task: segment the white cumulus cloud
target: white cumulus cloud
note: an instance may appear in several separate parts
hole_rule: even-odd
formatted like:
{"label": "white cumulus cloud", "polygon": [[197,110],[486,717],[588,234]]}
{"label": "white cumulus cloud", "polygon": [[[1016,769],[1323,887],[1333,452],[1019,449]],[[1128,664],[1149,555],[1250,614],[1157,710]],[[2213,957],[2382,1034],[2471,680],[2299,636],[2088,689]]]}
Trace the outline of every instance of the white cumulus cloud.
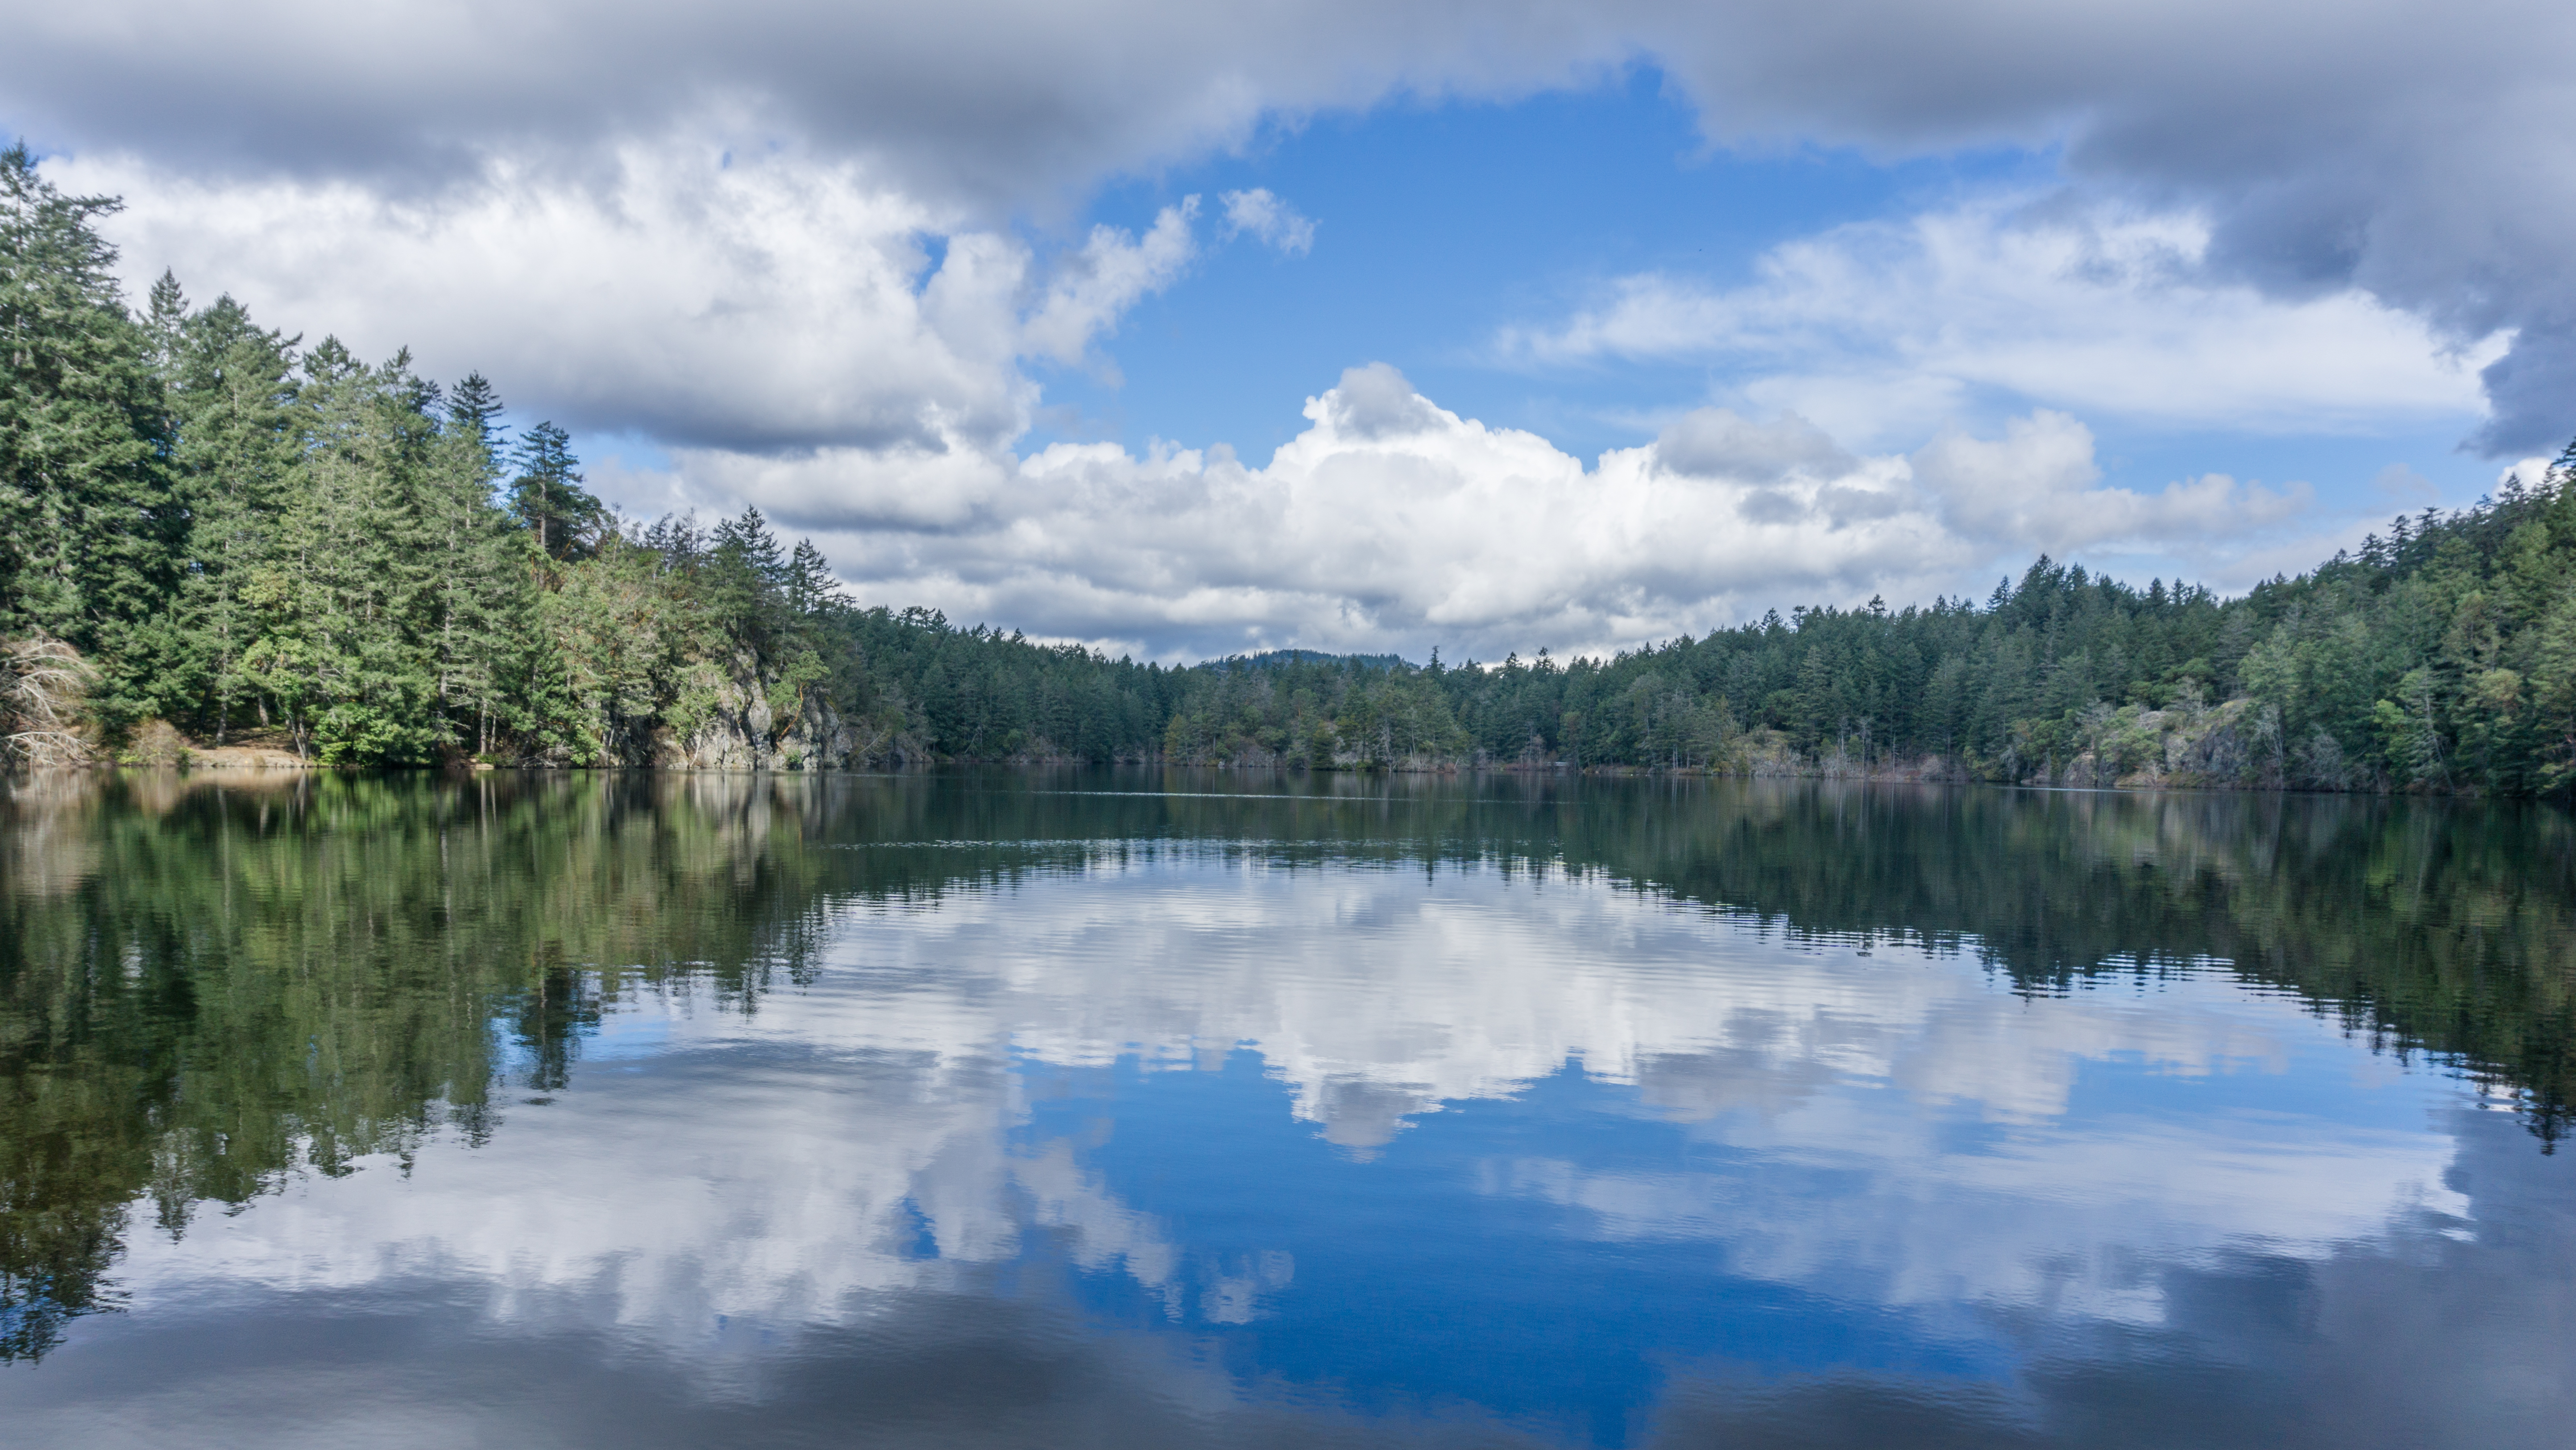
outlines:
{"label": "white cumulus cloud", "polygon": [[813,531],[867,599],[935,604],[961,621],[1044,622],[1049,634],[1171,658],[1289,645],[1499,657],[1508,650],[1600,651],[1704,630],[1792,601],[1854,604],[1882,592],[1900,601],[1989,584],[1996,567],[2018,568],[2033,551],[2145,557],[2170,574],[2178,560],[2215,573],[2248,548],[2317,526],[2306,490],[2251,489],[2214,476],[2144,493],[2100,483],[2089,430],[2066,414],[2036,411],[1989,440],[1945,431],[1914,453],[1855,453],[1795,414],[1761,422],[1714,408],[1681,417],[1656,441],[1582,461],[1532,432],[1490,426],[1439,407],[1390,366],[1372,363],[1305,403],[1306,429],[1257,467],[1226,450],[1057,442],[1028,455],[828,448],[789,458],[700,449],[674,455],[675,479],[620,478],[636,497],[686,496],[718,510],[755,502],[791,528]]}
{"label": "white cumulus cloud", "polygon": [[452,378],[474,368],[575,428],[646,433],[670,444],[754,451],[844,445],[931,455],[1003,448],[1025,431],[1038,395],[1023,362],[1087,363],[1127,309],[1181,277],[1198,253],[1195,196],[1165,208],[1144,235],[1097,226],[1079,246],[1045,256],[1018,234],[964,226],[960,212],[923,203],[857,163],[793,152],[734,158],[711,148],[623,146],[594,172],[570,177],[497,159],[469,181],[412,196],[341,181],[274,178],[250,185],[207,183],[122,155],[50,163],[59,185],[130,198],[115,227],[136,283],[168,266],[195,292],[231,291],[261,319],[317,338],[327,329],[372,357],[409,345],[429,375]]}
{"label": "white cumulus cloud", "polygon": [[1548,365],[1622,359],[1705,361],[1742,371],[1744,395],[1759,403],[1796,409],[1850,435],[1901,435],[1953,415],[1984,389],[2054,406],[2184,427],[2334,431],[2384,425],[2392,416],[2430,420],[2479,412],[2477,368],[2498,356],[2501,338],[2466,352],[2448,347],[2422,319],[2390,309],[2352,286],[2296,298],[2275,297],[2210,266],[2211,226],[2192,215],[2073,208],[1999,199],[1894,220],[1853,224],[1776,247],[1760,257],[1751,281],[1729,288],[1657,271],[1616,278],[1596,302],[1551,325],[1505,329],[1496,345],[1504,358]]}

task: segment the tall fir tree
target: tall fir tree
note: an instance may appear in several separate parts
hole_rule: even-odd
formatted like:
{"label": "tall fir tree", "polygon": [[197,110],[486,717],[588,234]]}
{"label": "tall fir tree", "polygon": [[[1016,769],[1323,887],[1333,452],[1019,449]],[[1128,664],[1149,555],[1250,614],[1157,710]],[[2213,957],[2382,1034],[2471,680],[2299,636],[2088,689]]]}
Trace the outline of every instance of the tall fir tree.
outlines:
{"label": "tall fir tree", "polygon": [[519,472],[509,485],[513,512],[533,536],[540,553],[561,562],[585,556],[595,544],[608,514],[603,504],[583,488],[584,478],[569,445],[569,434],[548,420],[531,427],[511,455]]}
{"label": "tall fir tree", "polygon": [[122,205],[114,198],[66,196],[40,175],[36,159],[22,141],[0,153],[0,632],[40,631],[72,643],[101,662],[100,706],[112,724],[170,708],[178,644],[172,607],[187,546],[188,516],[171,487],[169,425],[146,331],[127,314],[112,270],[117,256],[92,223]]}
{"label": "tall fir tree", "polygon": [[528,561],[533,546],[498,505],[495,492],[503,471],[497,420],[504,407],[488,380],[475,372],[450,390],[428,470],[422,502],[423,534],[438,560],[433,587],[437,706],[448,740],[483,756],[492,750],[495,727],[506,726],[516,715],[510,686],[523,671],[529,636]]}
{"label": "tall fir tree", "polygon": [[411,375],[407,353],[377,368],[362,364],[335,339],[327,338],[305,355],[298,393],[303,442],[297,496],[285,515],[259,593],[268,626],[244,662],[269,697],[278,701],[296,738],[329,763],[426,763],[446,744],[446,724],[437,707],[434,581],[440,559],[424,529],[424,497],[436,433],[437,390]]}
{"label": "tall fir tree", "polygon": [[259,709],[242,664],[260,626],[252,591],[272,562],[279,526],[300,472],[295,339],[255,325],[244,308],[228,295],[194,314],[185,314],[175,281],[167,276],[155,289],[153,316],[175,437],[171,461],[192,522],[191,559],[179,600],[187,685],[197,698],[191,714],[218,745]]}

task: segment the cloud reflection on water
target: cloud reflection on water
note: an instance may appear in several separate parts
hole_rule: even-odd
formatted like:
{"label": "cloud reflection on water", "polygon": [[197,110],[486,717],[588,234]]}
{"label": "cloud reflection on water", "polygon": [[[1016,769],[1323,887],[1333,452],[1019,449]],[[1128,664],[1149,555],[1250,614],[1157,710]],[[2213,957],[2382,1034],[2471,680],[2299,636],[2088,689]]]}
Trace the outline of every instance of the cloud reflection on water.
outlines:
{"label": "cloud reflection on water", "polygon": [[[1283,867],[1170,850],[919,905],[837,906],[822,975],[745,1013],[674,995],[613,1010],[570,1089],[543,1107],[520,1106],[486,1145],[300,1186],[186,1235],[134,1242],[122,1272],[138,1320],[188,1319],[250,1296],[361,1298],[396,1281],[432,1281],[490,1335],[609,1336],[723,1398],[784,1340],[813,1355],[838,1335],[878,1333],[930,1301],[981,1292],[1039,1236],[1082,1271],[1122,1273],[1184,1327],[1248,1323],[1295,1280],[1289,1251],[1194,1277],[1186,1234],[1106,1184],[1082,1141],[1030,1136],[1032,1069],[1099,1075],[1124,1060],[1150,1075],[1213,1069],[1247,1045],[1293,1114],[1345,1156],[1366,1161],[1467,1103],[1511,1097],[1576,1065],[1639,1119],[1670,1126],[1692,1149],[1655,1172],[1544,1152],[1482,1158],[1457,1187],[1555,1207],[1562,1234],[1643,1245],[1702,1240],[1721,1250],[1722,1273],[1903,1313],[1916,1336],[1991,1340],[1997,1318],[2175,1330],[2174,1278],[2237,1259],[2312,1267],[2429,1227],[2474,1236],[2472,1198],[2444,1179],[2460,1146],[2434,1109],[2459,1097],[2447,1081],[2382,1070],[2289,999],[2254,994],[2217,972],[2109,982],[2061,996],[2021,996],[1970,960],[1899,948],[1791,946],[1737,922],[1561,872]],[[2229,1084],[2327,1080],[2284,1110]],[[1099,1106],[1107,1132],[1120,1131],[1115,1091]]]}

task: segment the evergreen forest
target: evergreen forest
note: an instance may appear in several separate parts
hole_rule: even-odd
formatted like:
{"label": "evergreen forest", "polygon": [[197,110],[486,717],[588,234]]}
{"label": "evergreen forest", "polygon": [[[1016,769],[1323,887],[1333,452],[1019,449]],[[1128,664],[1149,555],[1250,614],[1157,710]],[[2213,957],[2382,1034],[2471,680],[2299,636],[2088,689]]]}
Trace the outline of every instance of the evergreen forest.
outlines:
{"label": "evergreen forest", "polygon": [[228,296],[197,306],[168,275],[137,302],[124,295],[97,223],[118,201],[62,194],[23,145],[0,153],[0,724],[20,761],[169,761],[250,750],[313,764],[852,768],[950,761],[1126,761],[1328,769],[1511,767],[2562,795],[2576,782],[2576,445],[2541,479],[2516,480],[2470,509],[2400,517],[2358,550],[2233,598],[2159,579],[2143,589],[2042,557],[1983,601],[1807,608],[1610,657],[1448,664],[1291,651],[1171,669],[848,597],[810,541],[788,545],[755,510],[727,520],[627,520],[589,491],[565,430],[543,422],[510,435],[491,381],[424,379],[404,353],[379,361],[263,326]]}

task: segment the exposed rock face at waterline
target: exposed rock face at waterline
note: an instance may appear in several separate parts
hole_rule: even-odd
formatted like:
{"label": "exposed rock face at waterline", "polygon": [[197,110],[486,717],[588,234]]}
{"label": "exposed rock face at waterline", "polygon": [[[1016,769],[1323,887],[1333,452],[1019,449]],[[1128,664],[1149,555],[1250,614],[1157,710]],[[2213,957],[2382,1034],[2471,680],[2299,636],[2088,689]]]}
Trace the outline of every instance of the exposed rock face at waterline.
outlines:
{"label": "exposed rock face at waterline", "polygon": [[702,720],[684,735],[665,725],[646,741],[646,759],[631,763],[682,769],[837,769],[903,762],[904,752],[895,744],[898,732],[846,719],[820,691],[796,691],[780,702],[773,682],[763,680],[746,657],[737,656],[730,671],[717,683]]}

